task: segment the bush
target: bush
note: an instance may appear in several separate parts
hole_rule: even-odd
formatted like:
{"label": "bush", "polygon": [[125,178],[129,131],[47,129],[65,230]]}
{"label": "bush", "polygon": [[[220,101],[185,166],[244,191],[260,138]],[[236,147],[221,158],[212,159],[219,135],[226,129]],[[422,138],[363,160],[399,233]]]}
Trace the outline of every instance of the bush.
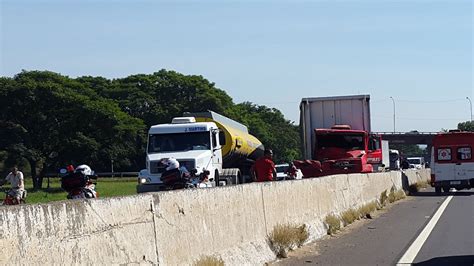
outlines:
{"label": "bush", "polygon": [[361,218],[363,217],[367,217],[368,216],[377,209],[377,204],[376,202],[373,202],[366,204],[361,207],[358,209],[358,213]]}
{"label": "bush", "polygon": [[287,252],[295,247],[301,247],[306,241],[309,237],[309,233],[305,225],[300,226],[296,226],[288,224],[277,224],[274,228],[269,237],[272,248],[276,255],[283,258],[287,257]]}
{"label": "bush", "polygon": [[386,190],[381,193],[379,201],[379,205],[380,209],[384,207],[386,205],[388,196],[387,195],[387,190]]}
{"label": "bush", "polygon": [[193,265],[198,266],[224,266],[224,261],[220,258],[218,258],[210,256],[205,256],[203,257],[202,257]]}
{"label": "bush", "polygon": [[346,226],[352,223],[356,220],[360,218],[360,216],[358,212],[353,209],[350,209],[342,213],[341,218],[345,226]]}
{"label": "bush", "polygon": [[307,229],[305,224],[304,224],[300,226],[296,228],[295,227],[296,237],[296,244],[299,248],[300,247],[308,240],[309,236],[309,232]]}
{"label": "bush", "polygon": [[341,223],[338,217],[332,214],[331,214],[327,216],[326,215],[325,222],[328,228],[327,231],[328,235],[333,235],[338,231],[341,229]]}

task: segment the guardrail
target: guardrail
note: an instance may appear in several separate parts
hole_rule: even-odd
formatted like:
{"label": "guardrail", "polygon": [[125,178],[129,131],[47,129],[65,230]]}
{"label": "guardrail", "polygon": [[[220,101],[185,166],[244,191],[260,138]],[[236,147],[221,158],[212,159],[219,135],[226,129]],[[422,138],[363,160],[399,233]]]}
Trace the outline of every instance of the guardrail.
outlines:
{"label": "guardrail", "polygon": [[375,134],[388,135],[436,135],[440,132],[371,132]]}
{"label": "guardrail", "polygon": [[[102,178],[115,178],[134,177],[138,177],[139,172],[98,172],[100,173],[96,173],[96,175]],[[46,172],[45,177],[60,177],[60,174],[58,173],[47,173]]]}

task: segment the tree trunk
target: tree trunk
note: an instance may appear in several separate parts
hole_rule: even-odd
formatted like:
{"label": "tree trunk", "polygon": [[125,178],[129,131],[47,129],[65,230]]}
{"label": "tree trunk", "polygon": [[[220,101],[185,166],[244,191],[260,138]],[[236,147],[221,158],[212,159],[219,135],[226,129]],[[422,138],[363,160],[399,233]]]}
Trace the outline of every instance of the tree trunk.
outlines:
{"label": "tree trunk", "polygon": [[43,187],[43,180],[46,173],[45,173],[47,168],[46,167],[46,163],[43,163],[42,168],[39,174],[38,179],[38,185],[40,189]]}
{"label": "tree trunk", "polygon": [[37,162],[35,160],[29,159],[28,160],[30,165],[31,173],[33,184],[33,188],[34,190],[38,190],[40,187],[38,185],[37,175],[36,170]]}

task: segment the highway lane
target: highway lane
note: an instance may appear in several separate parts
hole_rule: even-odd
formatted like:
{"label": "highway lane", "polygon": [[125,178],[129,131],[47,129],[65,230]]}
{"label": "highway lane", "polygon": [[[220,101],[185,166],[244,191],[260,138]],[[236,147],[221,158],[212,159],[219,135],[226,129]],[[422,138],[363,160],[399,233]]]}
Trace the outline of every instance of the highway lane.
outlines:
{"label": "highway lane", "polygon": [[474,265],[474,190],[462,191],[452,193],[453,197],[434,228],[414,260],[414,265]]}
{"label": "highway lane", "polygon": [[[447,199],[448,195],[436,195],[433,190],[429,189],[396,204],[387,211],[375,219],[362,222],[351,227],[349,233],[319,241],[313,244],[312,252],[285,259],[276,263],[278,265],[396,265],[407,250],[424,229],[443,202]],[[453,198],[442,215],[414,260],[421,265],[446,265],[446,261],[454,263],[458,262],[462,265],[474,265],[470,261],[474,252],[472,247],[474,222],[473,216],[474,196],[474,191],[463,191],[452,193]],[[444,247],[449,244],[449,248]],[[451,263],[447,265],[455,265]]]}

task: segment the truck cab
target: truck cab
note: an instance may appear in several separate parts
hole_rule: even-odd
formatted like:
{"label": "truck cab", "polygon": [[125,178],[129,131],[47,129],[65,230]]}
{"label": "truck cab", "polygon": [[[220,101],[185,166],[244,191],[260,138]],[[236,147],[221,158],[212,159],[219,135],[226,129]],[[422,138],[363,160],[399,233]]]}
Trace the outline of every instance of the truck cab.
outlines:
{"label": "truck cab", "polygon": [[474,188],[474,159],[472,155],[474,144],[474,132],[450,132],[448,133],[441,133],[435,136],[433,140],[433,146],[431,152],[431,184],[435,189],[437,193],[440,193],[442,188],[446,192],[448,192],[450,188],[461,189],[465,189]]}
{"label": "truck cab", "polygon": [[146,168],[139,172],[137,192],[159,191],[163,189],[163,183],[160,178],[166,167],[162,162],[163,159],[174,158],[180,163],[180,167],[184,166],[189,171],[194,171],[197,175],[206,170],[210,172],[209,180],[215,187],[219,175],[222,171],[222,150],[219,141],[219,130],[216,124],[212,122],[196,122],[195,117],[179,117],[173,119],[170,124],[162,124],[153,126],[149,129],[146,162]]}

